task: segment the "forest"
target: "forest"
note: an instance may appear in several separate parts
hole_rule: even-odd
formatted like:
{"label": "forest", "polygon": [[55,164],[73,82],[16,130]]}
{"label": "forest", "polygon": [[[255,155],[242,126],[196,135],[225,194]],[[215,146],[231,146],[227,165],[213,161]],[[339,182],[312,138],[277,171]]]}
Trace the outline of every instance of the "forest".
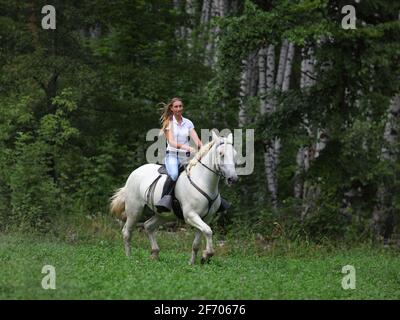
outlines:
{"label": "forest", "polygon": [[[237,185],[230,187],[220,184],[222,194],[233,206],[215,222],[218,232],[251,235],[269,239],[283,235],[292,239],[363,241],[372,240],[388,243],[399,233],[400,187],[400,2],[388,0],[145,0],[80,1],[0,0],[0,231],[27,230],[43,233],[64,232],[70,224],[109,216],[109,198],[126,180],[131,171],[146,163],[146,151],[152,142],[146,140],[147,131],[160,127],[160,103],[177,96],[183,98],[186,116],[192,119],[198,132],[202,129],[254,129],[254,171],[241,177]],[[56,28],[44,29],[42,7],[49,4],[55,7]],[[349,27],[351,11],[342,11],[348,5],[354,9],[353,27]]]}

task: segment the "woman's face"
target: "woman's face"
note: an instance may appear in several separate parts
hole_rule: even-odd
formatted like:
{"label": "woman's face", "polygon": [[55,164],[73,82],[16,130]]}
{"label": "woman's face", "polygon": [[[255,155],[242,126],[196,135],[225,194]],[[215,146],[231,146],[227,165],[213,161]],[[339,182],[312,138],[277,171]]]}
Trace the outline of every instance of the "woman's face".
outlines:
{"label": "woman's face", "polygon": [[175,117],[179,117],[182,116],[183,109],[183,105],[182,101],[178,100],[172,103],[171,109]]}

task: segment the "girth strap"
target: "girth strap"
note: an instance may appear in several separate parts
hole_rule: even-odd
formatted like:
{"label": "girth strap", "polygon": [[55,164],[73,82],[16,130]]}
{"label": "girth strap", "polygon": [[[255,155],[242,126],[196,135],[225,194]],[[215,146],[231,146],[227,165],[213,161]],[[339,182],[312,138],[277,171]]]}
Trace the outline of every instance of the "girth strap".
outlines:
{"label": "girth strap", "polygon": [[220,195],[219,192],[213,200],[206,192],[205,192],[193,182],[193,181],[188,174],[187,176],[189,181],[192,185],[193,186],[208,200],[208,210],[206,215],[208,215],[209,211],[210,211],[211,207],[215,201],[219,196]]}

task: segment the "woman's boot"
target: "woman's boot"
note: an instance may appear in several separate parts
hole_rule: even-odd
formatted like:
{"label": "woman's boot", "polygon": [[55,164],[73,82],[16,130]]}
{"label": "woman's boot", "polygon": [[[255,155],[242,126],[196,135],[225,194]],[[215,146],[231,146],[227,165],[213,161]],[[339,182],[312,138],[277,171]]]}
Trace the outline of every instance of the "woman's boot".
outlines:
{"label": "woman's boot", "polygon": [[168,175],[163,187],[162,197],[156,205],[158,212],[167,212],[172,211],[172,206],[173,196],[172,196],[175,184],[176,181],[172,180],[169,175]]}
{"label": "woman's boot", "polygon": [[217,212],[223,212],[228,210],[231,206],[230,202],[229,204],[221,195],[221,203],[219,208],[218,208]]}

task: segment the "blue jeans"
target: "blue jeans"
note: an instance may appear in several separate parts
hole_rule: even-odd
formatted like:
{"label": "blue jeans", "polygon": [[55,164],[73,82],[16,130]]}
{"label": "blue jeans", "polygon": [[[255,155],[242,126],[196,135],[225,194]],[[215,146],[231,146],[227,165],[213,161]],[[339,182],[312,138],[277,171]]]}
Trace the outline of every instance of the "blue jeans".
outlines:
{"label": "blue jeans", "polygon": [[167,172],[170,177],[173,181],[177,181],[179,174],[179,164],[183,163],[183,165],[187,164],[190,159],[191,156],[189,152],[183,153],[179,153],[172,151],[167,151],[165,159],[165,164]]}
{"label": "blue jeans", "polygon": [[179,158],[176,152],[170,152],[166,154],[165,161],[166,171],[167,169],[168,174],[173,181],[176,181],[178,177],[178,172],[179,162],[180,164]]}

